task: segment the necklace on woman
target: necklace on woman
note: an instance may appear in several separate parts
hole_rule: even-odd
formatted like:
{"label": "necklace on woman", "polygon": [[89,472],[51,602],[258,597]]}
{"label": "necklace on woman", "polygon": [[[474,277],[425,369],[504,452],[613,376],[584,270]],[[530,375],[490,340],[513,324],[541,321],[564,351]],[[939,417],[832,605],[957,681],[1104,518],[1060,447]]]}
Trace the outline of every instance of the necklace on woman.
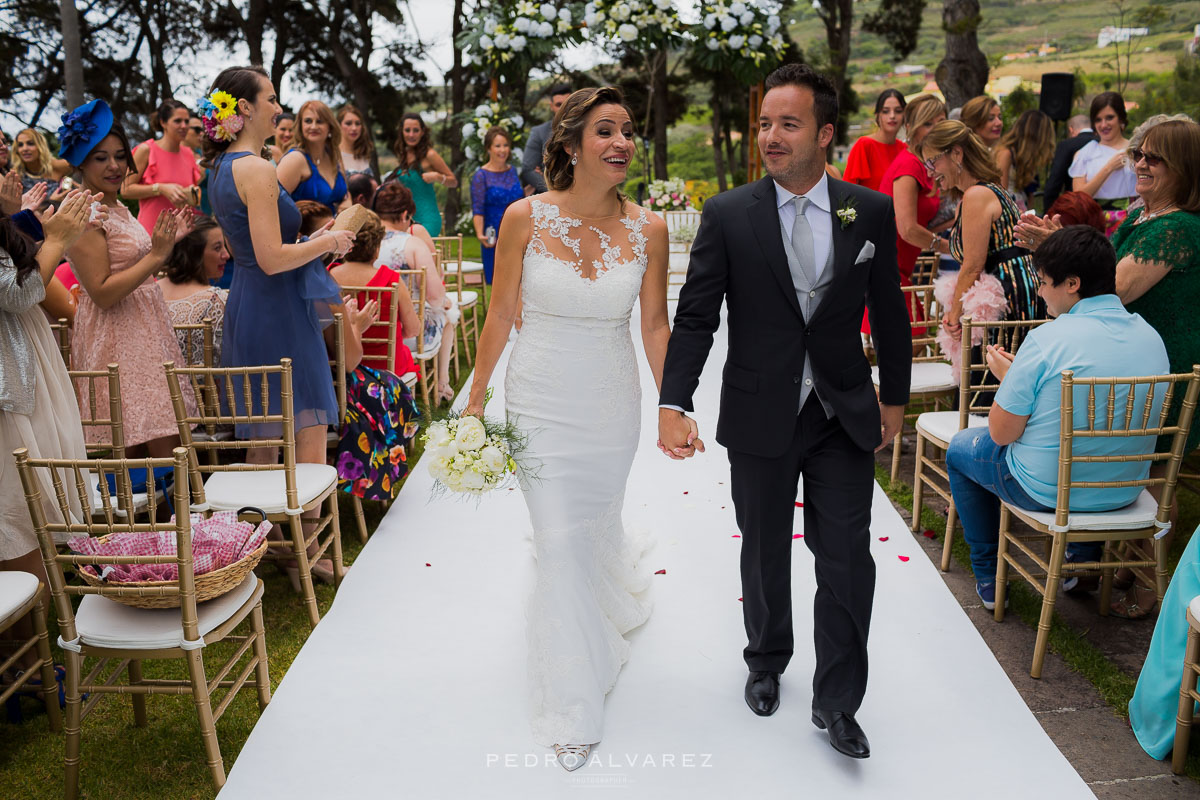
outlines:
{"label": "necklace on woman", "polygon": [[1169,203],[1165,206],[1157,211],[1152,211],[1147,207],[1146,211],[1138,217],[1134,224],[1140,224],[1144,222],[1158,217],[1178,209],[1174,203]]}

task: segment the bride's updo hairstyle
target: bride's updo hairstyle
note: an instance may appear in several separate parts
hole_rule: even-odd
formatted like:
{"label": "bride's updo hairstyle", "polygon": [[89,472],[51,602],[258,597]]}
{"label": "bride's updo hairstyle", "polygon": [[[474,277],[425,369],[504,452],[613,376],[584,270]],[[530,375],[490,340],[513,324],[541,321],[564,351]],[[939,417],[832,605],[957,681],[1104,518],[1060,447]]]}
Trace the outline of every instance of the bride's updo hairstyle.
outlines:
{"label": "bride's updo hairstyle", "polygon": [[[263,67],[255,65],[246,67],[231,67],[224,70],[215,78],[206,95],[210,98],[216,91],[224,91],[237,100],[245,100],[253,104],[257,101],[260,88],[260,78],[271,78]],[[210,162],[217,155],[227,150],[233,141],[215,141],[206,133],[203,137],[203,154],[205,162]]]}
{"label": "bride's updo hairstyle", "polygon": [[615,86],[595,88],[585,88],[572,93],[556,114],[552,122],[550,135],[544,147],[543,174],[548,188],[554,190],[566,190],[574,184],[574,169],[571,163],[571,156],[567,148],[578,149],[581,145],[586,121],[591,111],[601,106],[611,104],[621,106],[632,120],[633,115],[626,103],[622,91]]}

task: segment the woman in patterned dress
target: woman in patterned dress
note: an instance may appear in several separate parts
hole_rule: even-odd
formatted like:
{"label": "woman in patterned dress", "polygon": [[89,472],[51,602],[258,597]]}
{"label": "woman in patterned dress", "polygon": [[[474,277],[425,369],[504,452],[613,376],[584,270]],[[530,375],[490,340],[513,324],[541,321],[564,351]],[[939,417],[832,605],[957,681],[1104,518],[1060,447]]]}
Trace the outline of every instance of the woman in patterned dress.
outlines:
{"label": "woman in patterned dress", "polygon": [[1021,215],[1008,193],[999,186],[1000,175],[993,159],[981,140],[960,121],[947,120],[936,125],[921,143],[921,153],[939,191],[961,196],[958,215],[951,233],[951,253],[961,264],[943,319],[942,330],[955,339],[959,335],[964,295],[979,281],[982,287],[1002,290],[1005,306],[993,319],[1020,320],[1045,319],[1045,306],[1037,292],[1038,282],[1029,251],[1016,245],[1014,227]]}

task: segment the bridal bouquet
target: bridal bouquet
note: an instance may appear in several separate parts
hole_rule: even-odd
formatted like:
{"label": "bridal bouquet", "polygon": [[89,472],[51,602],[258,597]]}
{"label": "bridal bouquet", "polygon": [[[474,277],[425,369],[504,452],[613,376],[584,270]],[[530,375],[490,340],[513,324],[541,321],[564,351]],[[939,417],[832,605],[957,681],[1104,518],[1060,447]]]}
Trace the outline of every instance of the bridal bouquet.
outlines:
{"label": "bridal bouquet", "polygon": [[516,478],[518,465],[517,461],[528,439],[510,423],[451,412],[449,416],[431,423],[422,437],[426,448],[424,457],[430,460],[430,472],[435,480],[435,493],[443,491],[466,495],[478,495],[506,486]]}
{"label": "bridal bouquet", "polygon": [[652,210],[663,211],[686,210],[690,208],[690,199],[687,194],[684,181],[677,178],[670,179],[657,179],[651,182],[648,187],[649,206]]}

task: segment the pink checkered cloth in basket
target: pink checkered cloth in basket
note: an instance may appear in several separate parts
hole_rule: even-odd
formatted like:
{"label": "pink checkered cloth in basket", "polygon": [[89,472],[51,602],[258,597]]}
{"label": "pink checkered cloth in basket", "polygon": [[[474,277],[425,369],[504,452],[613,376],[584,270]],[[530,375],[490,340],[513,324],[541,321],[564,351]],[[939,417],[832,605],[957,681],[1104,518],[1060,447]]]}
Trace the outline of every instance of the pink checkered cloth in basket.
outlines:
{"label": "pink checkered cloth in basket", "polygon": [[[191,514],[194,573],[200,575],[222,568],[238,561],[259,548],[272,525],[266,520],[256,527],[249,522],[239,521],[234,511],[220,511],[207,518],[200,514]],[[82,555],[177,555],[176,531],[169,530],[150,533],[123,533],[111,535],[105,542],[89,537],[74,537],[67,542],[70,550]],[[83,567],[111,582],[171,581],[179,579],[177,564],[136,564],[104,565]]]}

